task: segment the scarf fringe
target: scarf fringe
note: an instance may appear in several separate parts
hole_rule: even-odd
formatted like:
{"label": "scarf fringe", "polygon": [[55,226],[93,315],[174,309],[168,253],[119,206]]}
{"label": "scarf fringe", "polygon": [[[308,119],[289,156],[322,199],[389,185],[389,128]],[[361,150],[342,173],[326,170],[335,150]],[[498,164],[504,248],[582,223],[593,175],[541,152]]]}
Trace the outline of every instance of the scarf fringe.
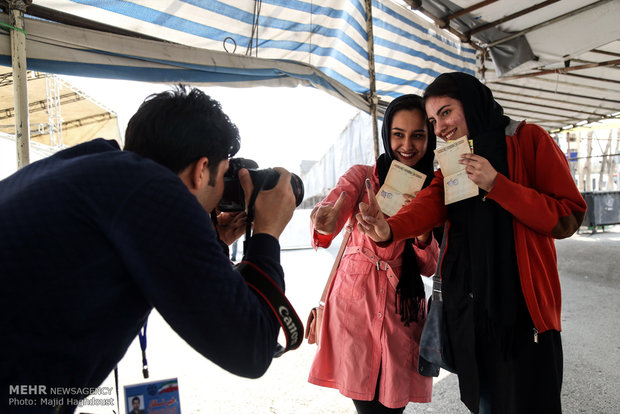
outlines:
{"label": "scarf fringe", "polygon": [[409,327],[411,322],[418,322],[419,320],[420,309],[424,298],[415,297],[411,298],[405,298],[401,295],[400,290],[395,293],[396,313],[397,314],[401,315],[401,322],[403,322],[405,326]]}

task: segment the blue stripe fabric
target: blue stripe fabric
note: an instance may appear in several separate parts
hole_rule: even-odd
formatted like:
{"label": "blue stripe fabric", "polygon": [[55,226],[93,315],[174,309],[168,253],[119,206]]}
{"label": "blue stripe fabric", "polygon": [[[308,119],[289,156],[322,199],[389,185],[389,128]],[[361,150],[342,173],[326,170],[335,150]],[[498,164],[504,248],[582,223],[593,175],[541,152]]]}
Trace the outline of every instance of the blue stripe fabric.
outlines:
{"label": "blue stripe fabric", "polygon": [[[254,0],[162,0],[149,2],[148,6],[120,0],[57,0],[64,11],[87,17],[99,13],[102,23],[123,27],[113,15],[120,15],[132,22],[132,30],[186,45],[222,51],[225,39],[233,38],[238,47],[237,53],[243,53],[254,40],[252,55],[268,59],[295,61],[310,64],[356,93],[365,94],[369,91],[368,55],[364,0],[262,0],[255,39],[251,36],[255,4]],[[438,75],[447,71],[463,71],[475,75],[475,51],[470,47],[464,46],[438,35],[433,27],[411,11],[388,0],[373,0],[373,19],[377,91],[382,99],[388,100],[403,93],[419,93]],[[186,81],[200,78],[203,83],[207,73],[210,82],[234,82],[243,78],[247,81],[276,78],[288,75],[278,71],[209,68],[186,64],[181,70],[187,70]],[[146,81],[168,81],[177,70],[156,68],[146,68],[101,66],[98,72],[120,71],[119,76],[136,77],[142,70]],[[70,63],[57,63],[64,67]],[[317,84],[325,83],[317,78]]]}
{"label": "blue stripe fabric", "polygon": [[[395,20],[390,22],[386,21],[378,21],[373,15],[373,25],[377,26],[384,25],[400,36],[408,37],[409,33],[395,25],[398,21],[403,23],[410,28],[415,30],[416,32],[423,33],[427,31],[423,26],[407,18],[388,7],[383,3],[377,0],[373,0],[373,6],[387,14]],[[474,49],[470,47],[464,47],[464,50],[468,53],[475,53]],[[441,52],[450,54],[449,50],[443,49],[437,49]],[[459,45],[453,42],[452,47],[458,47]],[[457,58],[462,58],[459,56],[454,56]],[[475,59],[474,61],[471,63],[475,63]]]}
{"label": "blue stripe fabric", "polygon": [[[71,62],[28,58],[28,68],[37,71],[42,71],[73,76],[83,76],[87,74],[92,77],[150,82],[167,82],[174,83],[178,82],[197,83],[223,83],[232,84],[260,80],[265,81],[291,77],[302,80],[309,81],[313,86],[328,90],[336,91],[334,87],[325,79],[319,76],[285,71],[278,69],[255,69],[247,70],[235,67],[213,67],[194,65],[180,66],[175,69],[169,68],[165,69],[143,66],[139,67]],[[11,56],[0,55],[0,65],[11,66]]]}

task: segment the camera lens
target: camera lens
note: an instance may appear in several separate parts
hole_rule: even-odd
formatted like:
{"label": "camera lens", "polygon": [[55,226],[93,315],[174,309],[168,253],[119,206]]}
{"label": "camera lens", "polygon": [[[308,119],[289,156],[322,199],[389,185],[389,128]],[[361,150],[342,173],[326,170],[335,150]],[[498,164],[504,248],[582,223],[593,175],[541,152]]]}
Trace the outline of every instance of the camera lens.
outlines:
{"label": "camera lens", "polygon": [[[250,174],[254,185],[260,185],[261,180],[263,183],[261,189],[266,190],[274,188],[278,181],[280,175],[273,168],[267,168],[269,169],[257,170],[250,170]],[[303,200],[304,194],[304,187],[303,182],[299,176],[291,172],[291,187],[296,200],[296,206],[299,206]]]}
{"label": "camera lens", "polygon": [[[246,168],[249,172],[254,186],[264,190],[272,189],[278,183],[279,175],[273,168],[259,169],[255,161],[242,158],[234,158],[229,160],[229,168],[224,177],[224,190],[222,198],[218,205],[219,211],[230,212],[241,211],[245,210],[244,193],[238,178],[238,173],[241,168]],[[291,187],[296,200],[296,206],[299,206],[303,200],[304,194],[304,186],[300,177],[295,174],[291,173]]]}
{"label": "camera lens", "polygon": [[296,198],[296,206],[299,206],[303,200],[304,196],[304,186],[302,181],[300,177],[293,173],[291,173],[291,184],[293,192]]}

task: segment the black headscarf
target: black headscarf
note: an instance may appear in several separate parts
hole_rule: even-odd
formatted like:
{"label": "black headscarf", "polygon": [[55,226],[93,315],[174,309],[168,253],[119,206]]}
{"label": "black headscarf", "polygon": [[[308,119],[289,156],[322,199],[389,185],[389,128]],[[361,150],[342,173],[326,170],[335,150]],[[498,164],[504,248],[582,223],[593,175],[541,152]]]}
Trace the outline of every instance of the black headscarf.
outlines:
{"label": "black headscarf", "polygon": [[[401,315],[401,319],[407,327],[411,321],[417,321],[420,303],[425,297],[424,286],[420,274],[413,245],[416,239],[408,239],[405,244],[403,256],[402,272],[396,290],[396,312]],[[377,160],[377,165],[380,187],[384,183],[392,161],[395,157],[391,147],[391,126],[394,115],[401,110],[419,110],[425,118],[423,99],[419,96],[410,94],[397,97],[390,103],[385,111],[382,128],[382,139],[385,152]],[[428,139],[426,152],[414,168],[427,176],[423,187],[427,186],[432,180],[434,171],[433,164],[436,139],[431,126],[427,123]]]}
{"label": "black headscarf", "polygon": [[[510,333],[515,327],[519,314],[520,287],[514,242],[512,215],[494,201],[484,199],[485,194],[448,205],[448,217],[450,221],[450,256],[456,259],[446,261],[450,264],[443,275],[450,283],[443,284],[444,295],[453,299],[452,303],[458,303],[463,294],[473,293],[475,306],[483,314],[487,315],[493,329],[504,346],[510,345]],[[425,90],[425,98],[433,96],[449,96],[462,102],[470,139],[473,143],[473,152],[488,160],[498,173],[508,176],[507,152],[505,128],[510,120],[503,113],[503,108],[495,101],[489,88],[471,75],[456,72],[441,75]]]}

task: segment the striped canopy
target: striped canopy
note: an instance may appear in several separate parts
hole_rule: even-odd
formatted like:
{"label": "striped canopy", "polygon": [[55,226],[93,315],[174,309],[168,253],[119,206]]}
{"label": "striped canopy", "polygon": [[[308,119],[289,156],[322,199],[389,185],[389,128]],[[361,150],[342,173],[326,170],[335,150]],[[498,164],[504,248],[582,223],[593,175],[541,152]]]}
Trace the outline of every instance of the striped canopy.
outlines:
{"label": "striped canopy", "polygon": [[[30,18],[26,20],[28,69],[61,74],[158,82],[187,82],[200,85],[214,84],[244,87],[256,85],[281,86],[307,85],[323,89],[368,112],[370,86],[367,17],[364,0],[134,0],[42,0],[34,2],[26,12],[48,19]],[[376,90],[379,99],[385,103],[404,93],[421,93],[429,82],[442,72],[461,71],[473,74],[476,66],[475,50],[447,37],[411,10],[389,0],[372,0],[372,21]],[[8,33],[0,32],[0,63],[10,67],[11,51]]]}

